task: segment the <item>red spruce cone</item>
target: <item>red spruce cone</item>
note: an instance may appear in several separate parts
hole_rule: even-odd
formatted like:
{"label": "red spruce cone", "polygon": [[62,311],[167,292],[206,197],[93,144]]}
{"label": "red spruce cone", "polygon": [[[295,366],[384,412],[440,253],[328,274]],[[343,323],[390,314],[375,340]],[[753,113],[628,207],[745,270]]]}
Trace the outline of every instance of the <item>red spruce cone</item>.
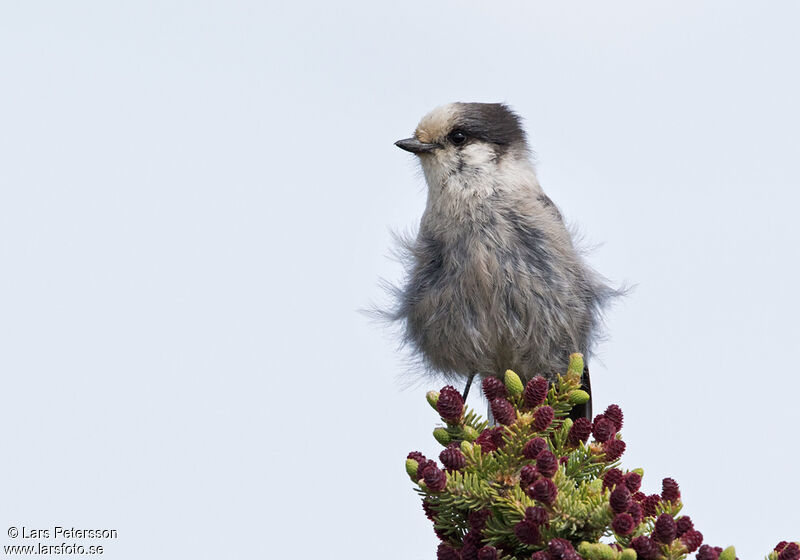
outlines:
{"label": "red spruce cone", "polygon": [[632,517],[634,521],[635,525],[639,525],[643,519],[644,516],[641,504],[637,502],[632,499],[628,507],[627,511]]}
{"label": "red spruce cone", "polygon": [[480,445],[482,453],[487,453],[498,450],[492,438],[493,432],[493,428],[484,429],[474,443],[477,445]]}
{"label": "red spruce cone", "polygon": [[425,461],[418,464],[417,473],[417,480],[423,478],[423,472],[428,466],[432,466],[437,467],[436,461],[426,459]]}
{"label": "red spruce cone", "polygon": [[639,536],[632,539],[630,543],[631,547],[635,550],[639,559],[644,560],[656,560],[661,556],[660,549],[657,543],[647,536]]}
{"label": "red spruce cone", "polygon": [[441,543],[438,547],[437,552],[437,560],[461,560],[461,556],[459,552],[451,546],[445,543]]}
{"label": "red spruce cone", "polygon": [[564,539],[558,538],[550,539],[548,546],[548,550],[553,558],[560,560],[581,560],[580,556],[577,553],[570,542]]}
{"label": "red spruce cone", "polygon": [[451,470],[458,470],[463,468],[466,464],[466,459],[462,452],[457,448],[453,447],[449,447],[440,452],[439,459],[446,469]]}
{"label": "red spruce cone", "polygon": [[539,437],[531,439],[527,442],[523,448],[523,455],[528,459],[532,460],[536,459],[539,454],[544,450],[548,449],[548,445],[545,439]]}
{"label": "red spruce cone", "polygon": [[696,556],[696,560],[718,560],[720,553],[722,549],[718,547],[712,547],[708,545],[702,545],[699,549]]}
{"label": "red spruce cone", "polygon": [[506,431],[503,426],[498,426],[490,430],[490,435],[493,443],[497,449],[502,448],[506,443],[504,438]]}
{"label": "red spruce cone", "polygon": [[625,512],[628,508],[631,501],[631,494],[625,485],[619,485],[610,493],[609,502],[612,511],[619,514]]}
{"label": "red spruce cone", "polygon": [[545,431],[550,425],[554,418],[554,411],[552,407],[545,405],[538,408],[534,414],[533,428],[537,431]]}
{"label": "red spruce cone", "polygon": [[689,553],[693,552],[699,548],[703,541],[703,535],[698,530],[690,529],[683,534],[680,538],[681,541],[687,549]]}
{"label": "red spruce cone", "polygon": [[779,556],[779,560],[796,560],[800,559],[800,546],[796,543],[793,542],[788,544],[780,551]]}
{"label": "red spruce cone", "polygon": [[529,520],[524,519],[515,525],[513,530],[518,540],[524,544],[534,545],[541,543],[541,535],[538,526]]}
{"label": "red spruce cone", "polygon": [[623,423],[623,414],[621,408],[615,404],[610,404],[603,414],[606,418],[613,422],[616,430],[618,432],[622,429]]}
{"label": "red spruce cone", "polygon": [[495,377],[485,377],[482,382],[482,386],[483,392],[487,400],[490,401],[496,398],[505,398],[508,396],[506,387],[502,380]]}
{"label": "red spruce cone", "polygon": [[541,550],[541,551],[534,552],[531,557],[531,560],[552,560],[552,556],[546,551]]}
{"label": "red spruce cone", "polygon": [[588,441],[589,436],[591,435],[592,427],[591,421],[582,417],[575,420],[572,427],[570,429],[568,435],[568,443],[574,446],[578,446],[579,443]]}
{"label": "red spruce cone", "polygon": [[656,507],[661,501],[661,497],[657,494],[653,494],[646,497],[642,502],[642,506],[645,517],[654,517],[657,511]]}
{"label": "red spruce cone", "polygon": [[536,481],[528,488],[528,495],[532,498],[547,505],[553,504],[557,495],[557,488],[551,479],[545,478]]}
{"label": "red spruce cone", "polygon": [[496,548],[492,546],[483,546],[478,552],[477,556],[478,560],[498,560],[498,553]]}
{"label": "red spruce cone", "polygon": [[664,501],[671,502],[677,502],[680,498],[680,494],[679,487],[677,483],[674,479],[670,478],[664,478],[662,482],[662,491],[661,496]]}
{"label": "red spruce cone", "polygon": [[470,531],[465,534],[462,542],[462,546],[460,551],[462,560],[477,560],[477,555],[478,551],[482,546],[480,533]]}
{"label": "red spruce cone", "polygon": [[613,468],[606,472],[603,478],[603,489],[610,488],[612,489],[616,486],[624,481],[624,476],[620,469],[616,468]]}
{"label": "red spruce cone", "polygon": [[447,480],[445,473],[434,465],[428,465],[422,473],[422,477],[428,489],[434,492],[440,492],[444,490],[446,486]]}
{"label": "red spruce cone", "polygon": [[685,533],[690,530],[694,529],[693,523],[689,516],[682,516],[676,520],[676,537],[679,538]]}
{"label": "red spruce cone", "polygon": [[549,513],[544,508],[537,506],[533,507],[527,507],[525,511],[525,518],[533,523],[538,526],[545,526],[549,524]]}
{"label": "red spruce cone", "polygon": [[491,410],[494,417],[500,424],[507,425],[513,424],[516,420],[516,412],[512,404],[506,398],[495,398],[490,403]]}
{"label": "red spruce cone", "polygon": [[481,510],[473,511],[468,514],[468,523],[472,531],[480,532],[485,528],[486,522],[488,518],[491,514],[491,511],[487,509]]}
{"label": "red spruce cone", "polygon": [[417,451],[412,451],[407,455],[407,459],[411,459],[415,460],[418,464],[419,465],[423,464],[427,459],[424,455]]}
{"label": "red spruce cone", "polygon": [[605,461],[612,462],[618,460],[624,453],[626,446],[625,442],[622,440],[613,439],[613,440],[606,442],[604,445]]}
{"label": "red spruce cone", "polygon": [[605,442],[611,439],[615,435],[616,431],[615,427],[612,421],[600,415],[594,420],[593,431],[594,438],[599,442]]}
{"label": "red spruce cone", "polygon": [[551,478],[556,472],[558,468],[558,459],[550,450],[544,450],[536,457],[536,469],[543,477]]}
{"label": "red spruce cone", "polygon": [[659,542],[669,545],[675,539],[677,530],[675,521],[671,515],[664,513],[659,516],[656,520],[653,533],[653,538]]}
{"label": "red spruce cone", "polygon": [[520,474],[520,485],[523,490],[527,488],[534,482],[537,476],[536,466],[528,464],[522,467]]}
{"label": "red spruce cone", "polygon": [[628,513],[619,513],[614,518],[612,522],[612,528],[614,532],[622,536],[626,536],[633,532],[636,525],[632,516]]}
{"label": "red spruce cone", "polygon": [[464,406],[464,402],[460,393],[453,386],[446,386],[441,389],[436,407],[438,412],[443,419],[449,423],[458,423],[461,418]]}
{"label": "red spruce cone", "polygon": [[546,379],[541,376],[536,376],[527,383],[523,392],[523,400],[525,405],[530,408],[533,408],[542,404],[546,399],[548,388],[548,383]]}
{"label": "red spruce cone", "polygon": [[635,493],[640,489],[642,478],[638,473],[634,472],[630,472],[625,475],[625,486],[629,489],[631,493]]}

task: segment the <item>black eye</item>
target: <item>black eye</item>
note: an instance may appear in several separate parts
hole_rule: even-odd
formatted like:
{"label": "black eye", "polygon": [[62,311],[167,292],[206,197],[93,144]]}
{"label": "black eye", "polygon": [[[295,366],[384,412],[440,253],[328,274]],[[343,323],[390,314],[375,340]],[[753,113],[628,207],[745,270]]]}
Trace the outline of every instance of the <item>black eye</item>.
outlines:
{"label": "black eye", "polygon": [[448,136],[451,142],[456,145],[461,145],[468,139],[465,133],[459,130],[453,130]]}

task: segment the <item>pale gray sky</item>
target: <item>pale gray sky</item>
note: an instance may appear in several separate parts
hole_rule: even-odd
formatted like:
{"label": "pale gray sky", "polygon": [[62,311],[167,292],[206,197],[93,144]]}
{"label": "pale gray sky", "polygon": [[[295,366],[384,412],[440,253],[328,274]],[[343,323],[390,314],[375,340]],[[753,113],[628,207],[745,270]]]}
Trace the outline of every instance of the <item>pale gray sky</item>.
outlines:
{"label": "pale gray sky", "polygon": [[107,559],[261,557],[433,558],[436,540],[402,467],[406,452],[439,453],[430,433],[436,419],[422,395],[437,382],[403,389],[403,362],[391,337],[356,312],[382,297],[377,278],[399,279],[402,271],[389,259],[390,229],[414,228],[424,207],[425,189],[412,156],[392,146],[433,106],[453,101],[506,101],[525,118],[543,187],[593,246],[590,263],[609,278],[637,286],[608,316],[609,337],[592,369],[597,408],[617,402],[626,414],[624,466],[645,468],[644,489],[656,492],[664,475],[678,479],[691,518],[712,545],[736,544],[741,559],[761,557],[781,539],[800,539],[797,433],[798,251],[800,89],[798,3],[689,2],[408,2],[372,2],[3,2],[0,6],[0,365],[3,382],[0,527],[107,527],[119,530],[119,539],[105,542]]}

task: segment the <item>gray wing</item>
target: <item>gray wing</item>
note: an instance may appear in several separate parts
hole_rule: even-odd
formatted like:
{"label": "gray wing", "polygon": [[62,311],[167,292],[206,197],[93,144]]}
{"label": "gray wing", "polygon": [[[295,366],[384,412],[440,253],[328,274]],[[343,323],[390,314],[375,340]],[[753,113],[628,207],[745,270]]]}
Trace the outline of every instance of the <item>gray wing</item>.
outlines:
{"label": "gray wing", "polygon": [[563,217],[554,202],[546,195],[542,192],[536,199],[545,207],[552,211],[563,224]]}

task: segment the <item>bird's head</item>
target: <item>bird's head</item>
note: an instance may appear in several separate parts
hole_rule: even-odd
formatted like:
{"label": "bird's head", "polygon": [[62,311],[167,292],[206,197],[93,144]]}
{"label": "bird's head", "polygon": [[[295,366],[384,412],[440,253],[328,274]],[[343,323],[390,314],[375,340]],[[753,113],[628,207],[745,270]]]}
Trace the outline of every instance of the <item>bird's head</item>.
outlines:
{"label": "bird's head", "polygon": [[419,156],[428,184],[433,186],[454,179],[469,182],[496,175],[500,166],[515,161],[527,161],[528,151],[524,132],[521,126],[520,118],[505,105],[497,103],[467,103],[457,102],[438,107],[423,117],[416,129],[413,137],[397,141],[395,145]]}

